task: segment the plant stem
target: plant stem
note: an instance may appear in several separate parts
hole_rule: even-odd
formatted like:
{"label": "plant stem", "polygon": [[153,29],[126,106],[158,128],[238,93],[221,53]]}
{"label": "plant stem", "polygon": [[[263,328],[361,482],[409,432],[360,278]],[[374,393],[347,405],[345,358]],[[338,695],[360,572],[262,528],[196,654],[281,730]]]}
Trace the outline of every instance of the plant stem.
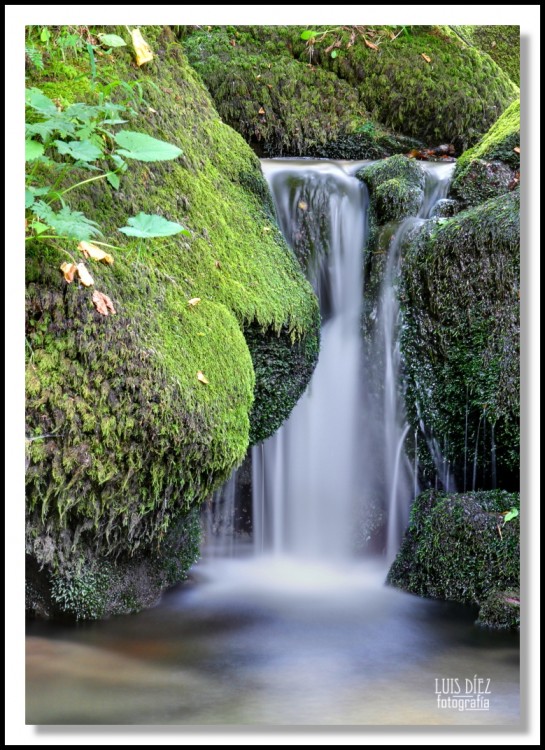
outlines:
{"label": "plant stem", "polygon": [[[25,238],[25,242],[31,240],[54,239],[52,240],[65,239],[73,242],[78,240],[73,237],[58,235],[41,235],[32,235]],[[94,244],[104,246],[113,249],[119,250],[123,250],[123,248],[119,246],[115,246],[107,243],[97,241],[93,239],[92,242]]]}
{"label": "plant stem", "polygon": [[75,184],[66,189],[59,193],[59,195],[63,195],[72,190],[85,184],[102,179],[107,177],[108,172],[85,180]]}

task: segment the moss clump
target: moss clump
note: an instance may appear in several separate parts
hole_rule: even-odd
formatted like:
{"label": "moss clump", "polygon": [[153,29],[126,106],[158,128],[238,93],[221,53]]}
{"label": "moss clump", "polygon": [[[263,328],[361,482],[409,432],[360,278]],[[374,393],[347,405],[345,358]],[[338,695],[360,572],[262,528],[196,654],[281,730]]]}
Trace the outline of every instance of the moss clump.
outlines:
{"label": "moss clump", "polygon": [[450,191],[452,195],[467,205],[475,205],[484,201],[493,196],[507,192],[519,183],[514,174],[520,169],[520,102],[516,101],[508,108],[480,141],[472,148],[464,152],[457,161],[456,167]]}
{"label": "moss clump", "polygon": [[[190,567],[198,559],[200,538],[200,523],[198,511],[194,510],[173,522],[161,544],[156,547],[153,555],[137,552],[131,555],[121,554],[114,560],[103,556],[97,557],[93,548],[80,541],[78,529],[73,536],[67,528],[56,536],[51,526],[44,535],[34,536],[34,543],[27,544],[26,585],[26,611],[41,618],[60,616],[74,618],[78,620],[98,619],[113,615],[132,613],[155,604],[165,587],[184,580]],[[77,546],[77,557],[72,553]],[[47,565],[48,560],[58,564]]]}
{"label": "moss clump", "polygon": [[[449,460],[459,488],[485,488],[493,485],[518,488],[519,439],[519,192],[514,191],[467,210],[450,219],[431,220],[408,235],[404,245],[400,294],[403,319],[400,342],[404,359],[407,387],[406,402],[414,427],[418,428],[420,417],[446,450],[445,460]],[[426,480],[433,482],[431,470]]]}
{"label": "moss clump", "polygon": [[306,388],[318,357],[319,341],[317,334],[312,333],[296,344],[292,345],[287,330],[277,334],[271,330],[266,335],[255,325],[245,329],[245,336],[251,351],[256,379],[254,406],[250,416],[251,428],[249,441],[253,444],[260,442],[278,429],[289,414]]}
{"label": "moss clump", "polygon": [[458,31],[469,44],[488,54],[511,79],[515,84],[520,85],[520,26],[508,25],[489,25],[485,26],[471,25],[452,27]]}
{"label": "moss clump", "polygon": [[437,202],[430,213],[433,218],[449,218],[457,214],[460,209],[460,205],[458,201],[454,199],[445,198],[438,201]]}
{"label": "moss clump", "polygon": [[[329,140],[342,143],[346,135],[366,127],[382,128],[432,143],[453,142],[461,151],[476,142],[518,94],[518,88],[489,56],[470,46],[445,26],[418,26],[392,40],[386,27],[365,27],[364,34],[368,41],[374,39],[379,50],[367,47],[362,36],[349,27],[324,27],[318,30],[329,32],[308,45],[299,38],[304,27],[214,27],[206,32],[199,30],[184,39],[191,62],[196,66],[210,90],[222,115],[251,142],[256,133],[266,142],[268,153],[302,154]],[[234,101],[240,98],[243,115],[237,114]],[[331,44],[336,44],[337,57],[331,58]]]}
{"label": "moss clump", "polygon": [[396,155],[389,158],[367,166],[358,171],[356,176],[367,184],[370,193],[372,214],[371,223],[382,225],[390,221],[399,221],[409,216],[417,215],[423,201],[424,195],[425,174],[421,166],[414,160],[401,155]]}
{"label": "moss clump", "polygon": [[477,622],[482,625],[499,629],[518,629],[520,626],[520,593],[518,589],[513,590],[503,591],[494,590],[489,594],[481,605]]}
{"label": "moss clump", "polygon": [[[112,268],[93,263],[94,286],[112,298],[118,314],[106,318],[96,313],[87,290],[65,283],[58,268],[65,257],[58,249],[36,244],[27,248],[27,508],[30,520],[31,554],[37,556],[35,537],[52,539],[52,555],[39,560],[51,570],[71,570],[86,549],[93,550],[93,559],[121,560],[133,554],[159,556],[170,526],[206,499],[244,457],[248,444],[255,375],[243,328],[286,333],[284,359],[290,355],[287,341],[297,346],[317,335],[317,300],[273,220],[272,202],[257,159],[239,135],[221,122],[202,84],[185,59],[177,41],[167,28],[147,27],[142,32],[155,51],[155,59],[143,69],[135,70],[127,47],[116,51],[115,75],[132,84],[138,79],[146,100],[132,102],[137,113],[128,127],[180,146],[184,155],[176,161],[149,164],[132,162],[117,192],[101,181],[70,192],[70,205],[99,221],[107,241],[123,245]],[[192,237],[141,241],[123,237],[115,231],[140,211],[165,215],[189,228]],[[59,539],[64,530],[77,535],[70,557],[60,559]],[[95,96],[111,82],[110,73],[98,60]],[[72,88],[51,80],[49,95],[55,98],[56,89],[69,101]],[[208,386],[196,380],[199,369],[209,378]],[[194,296],[203,300],[194,309],[186,303]],[[284,414],[287,405],[283,396],[277,407]],[[40,73],[34,74],[32,85],[41,86]],[[77,59],[84,74],[89,62]],[[301,374],[294,377],[299,389]],[[48,180],[45,170],[38,178]]]}
{"label": "moss clump", "polygon": [[504,525],[502,512],[519,506],[519,495],[496,491],[456,494],[428,491],[417,497],[411,511],[410,522],[400,550],[388,574],[387,582],[391,585],[422,596],[470,604],[484,604],[492,591],[518,588],[520,571],[519,526],[517,518]]}

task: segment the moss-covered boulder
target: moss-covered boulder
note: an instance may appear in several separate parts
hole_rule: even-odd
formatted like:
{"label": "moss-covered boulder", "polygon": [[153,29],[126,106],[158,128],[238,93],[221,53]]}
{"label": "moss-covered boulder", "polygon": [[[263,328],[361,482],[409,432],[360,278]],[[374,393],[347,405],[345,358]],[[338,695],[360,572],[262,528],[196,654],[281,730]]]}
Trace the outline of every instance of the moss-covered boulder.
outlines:
{"label": "moss-covered boulder", "polygon": [[[404,244],[400,293],[403,321],[400,340],[405,370],[407,408],[416,430],[422,420],[438,442],[461,490],[495,487],[518,488],[519,446],[519,191],[514,191],[462,212],[450,219],[431,220],[409,233]],[[423,448],[419,462],[425,480],[433,486],[435,472],[432,463],[426,469]]]}
{"label": "moss-covered boulder", "polygon": [[[93,308],[90,290],[65,282],[58,266],[67,258],[59,245],[27,242],[27,547],[30,591],[49,591],[32,609],[92,616],[133,610],[149,604],[166,584],[180,579],[194,557],[196,536],[187,514],[202,503],[245,456],[251,428],[255,439],[265,438],[291,410],[307,381],[317,356],[319,316],[316,297],[275,224],[271,200],[256,157],[238,134],[222,123],[196,73],[186,62],[180,45],[168,27],[144,27],[143,34],[154,50],[154,61],[137,70],[128,47],[115,50],[115,66],[97,56],[96,84],[92,87],[89,57],[82,54],[70,63],[83,77],[75,87],[72,75],[48,75],[49,56],[44,54],[45,72],[29,69],[32,83],[64,107],[83,93],[89,104],[108,89],[113,77],[138,86],[130,103],[135,112],[128,127],[180,146],[184,155],[175,161],[152,163],[132,162],[116,192],[102,180],[93,182],[69,193],[69,204],[99,223],[108,241],[120,245],[113,266],[91,265],[96,288],[110,296],[118,314],[104,317]],[[127,239],[115,231],[140,211],[180,221],[191,234],[155,240]],[[84,592],[93,589],[97,580],[106,598],[87,610],[82,604]],[[281,391],[270,384],[276,366],[282,369],[286,387]],[[186,544],[175,546],[169,533],[181,524]],[[36,180],[49,181],[46,165],[36,171]],[[260,396],[266,394],[266,419],[261,415]],[[143,576],[150,582],[145,591],[134,582]],[[266,349],[270,368],[260,366]],[[187,302],[198,296],[202,300],[194,307]],[[199,370],[209,383],[197,380]]]}
{"label": "moss-covered boulder", "polygon": [[520,85],[520,26],[510,25],[467,25],[452,27],[468,45],[473,46],[483,52],[487,53],[511,79],[515,84]]}
{"label": "moss-covered boulder", "polygon": [[472,148],[464,152],[457,161],[454,175],[449,194],[466,206],[476,205],[496,196],[512,190],[518,185],[520,165],[520,101],[513,102],[479,142]]}
{"label": "moss-covered boulder", "polygon": [[[474,144],[518,94],[518,88],[489,55],[470,45],[446,26],[423,26],[405,27],[405,33],[394,34],[391,28],[382,26],[350,27],[321,27],[310,41],[301,40],[302,27],[198,27],[185,34],[184,42],[191,62],[201,74],[213,97],[221,115],[250,142],[273,155],[316,155],[343,158],[374,158],[408,150],[402,141],[387,135],[394,132],[429,143],[454,143],[460,152]],[[334,143],[332,154],[325,144]]]}
{"label": "moss-covered boulder", "polygon": [[420,164],[414,160],[402,155],[396,155],[387,159],[376,162],[359,170],[356,176],[368,185],[373,215],[371,221],[381,226],[390,221],[400,221],[409,216],[416,216],[423,202],[424,196],[425,174]]}
{"label": "moss-covered boulder", "polygon": [[[462,603],[483,605],[482,622],[486,617],[486,623],[495,626],[506,619],[491,616],[491,597],[498,592],[518,588],[520,571],[519,522],[517,517],[505,523],[503,513],[519,506],[519,495],[501,491],[449,494],[442,492],[428,491],[420,495],[415,501],[411,511],[410,522],[399,552],[388,574],[387,580],[389,584],[418,595]],[[508,624],[515,624],[513,616]]]}

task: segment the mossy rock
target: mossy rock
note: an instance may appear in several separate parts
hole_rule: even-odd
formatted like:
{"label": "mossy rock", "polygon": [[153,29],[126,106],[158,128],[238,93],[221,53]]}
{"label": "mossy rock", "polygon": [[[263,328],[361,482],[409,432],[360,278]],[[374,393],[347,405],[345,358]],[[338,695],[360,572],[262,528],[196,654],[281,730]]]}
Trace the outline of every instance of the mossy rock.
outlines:
{"label": "mossy rock", "polygon": [[[259,351],[270,335],[282,335],[282,367],[292,355],[297,366],[284,372],[294,403],[316,358],[319,319],[317,299],[276,225],[271,198],[257,158],[239,135],[221,122],[204,87],[184,57],[181,46],[167,27],[144,27],[143,34],[154,50],[154,61],[136,70],[128,47],[115,50],[115,66],[97,56],[97,85],[84,93],[89,104],[114,75],[132,84],[138,79],[144,99],[131,102],[137,113],[127,127],[178,145],[184,156],[172,162],[148,163],[132,162],[116,193],[101,180],[70,192],[70,205],[99,222],[107,240],[124,247],[114,252],[114,266],[91,265],[96,288],[110,296],[118,313],[104,318],[94,308],[89,290],[65,283],[58,267],[67,257],[57,248],[27,242],[27,504],[30,556],[58,577],[76,569],[81,557],[94,576],[106,561],[118,569],[124,559],[164,556],[169,529],[205,500],[243,458],[249,445],[250,419],[256,392],[266,391],[271,418],[254,426],[261,439],[277,425],[275,413],[287,416],[291,396],[267,388],[266,373],[255,374],[251,348]],[[115,231],[138,212],[159,213],[186,226],[192,235],[153,240],[127,239]],[[70,103],[78,91],[63,79],[49,81],[48,96]],[[70,555],[60,551],[64,531],[74,537]],[[48,538],[53,547],[52,556],[40,557],[40,541]],[[88,55],[76,59],[83,76],[90,76]],[[36,173],[37,184],[49,178],[45,167]],[[40,72],[33,71],[30,85],[41,86]],[[203,371],[209,384],[197,380],[197,371]],[[195,308],[187,304],[194,296],[202,299]],[[127,30],[107,28],[123,37]]]}
{"label": "mossy rock", "polygon": [[362,168],[355,175],[368,186],[372,213],[370,219],[371,225],[383,225],[391,221],[400,221],[407,217],[416,215],[421,207],[424,197],[425,174],[423,168],[414,160],[402,155],[396,155]]}
{"label": "mossy rock", "polygon": [[[259,142],[266,153],[273,155],[329,155],[323,151],[324,143],[333,142],[339,158],[373,158],[384,144],[385,133],[397,133],[429,143],[454,143],[460,152],[474,144],[518,94],[518,88],[489,55],[469,45],[446,26],[416,26],[392,40],[390,28],[379,26],[364,27],[363,34],[353,27],[321,27],[313,43],[307,44],[299,38],[306,27],[240,26],[199,28],[185,36],[184,41],[191,62],[201,74],[223,117],[251,143]],[[368,137],[362,139],[362,152],[355,151],[351,134],[367,131]],[[333,44],[337,57],[330,55]]]}
{"label": "mossy rock", "polygon": [[450,192],[453,197],[458,199],[465,205],[476,205],[492,197],[509,191],[518,184],[518,173],[520,169],[520,102],[516,101],[508,107],[498,120],[475,146],[462,154],[457,161]]}
{"label": "mossy rock", "polygon": [[454,199],[444,198],[437,201],[437,202],[432,209],[431,214],[432,218],[449,218],[457,214],[460,209],[460,205],[458,201]]}
{"label": "mossy rock", "polygon": [[[421,418],[443,450],[460,489],[477,489],[494,487],[518,488],[519,456],[519,200],[519,191],[513,191],[447,219],[431,220],[409,233],[402,248],[401,281],[399,293],[403,320],[400,339],[405,371],[407,409],[414,428],[418,428]],[[423,447],[419,457],[423,480],[433,486],[435,470],[430,459],[427,466]]]}
{"label": "mossy rock", "polygon": [[504,591],[494,590],[489,594],[481,605],[478,618],[477,623],[482,625],[498,629],[509,629],[514,630],[520,628],[520,591],[516,589],[514,590]]}
{"label": "mossy rock", "polygon": [[472,25],[452,27],[471,45],[488,54],[511,79],[515,84],[520,85],[520,26],[510,25],[488,25],[484,26]]}
{"label": "mossy rock", "polygon": [[449,192],[452,197],[465,207],[478,205],[491,198],[507,193],[517,183],[513,170],[502,161],[485,161],[481,159],[474,159],[469,164],[455,179],[452,184]]}
{"label": "mossy rock", "polygon": [[[520,573],[519,523],[518,517],[504,524],[502,513],[519,505],[519,494],[497,491],[456,494],[431,491],[420,494],[412,506],[409,525],[397,556],[388,574],[387,582],[391,585],[421,596],[469,604],[488,606],[486,602],[493,591],[518,588]],[[491,619],[489,624],[496,625]]]}

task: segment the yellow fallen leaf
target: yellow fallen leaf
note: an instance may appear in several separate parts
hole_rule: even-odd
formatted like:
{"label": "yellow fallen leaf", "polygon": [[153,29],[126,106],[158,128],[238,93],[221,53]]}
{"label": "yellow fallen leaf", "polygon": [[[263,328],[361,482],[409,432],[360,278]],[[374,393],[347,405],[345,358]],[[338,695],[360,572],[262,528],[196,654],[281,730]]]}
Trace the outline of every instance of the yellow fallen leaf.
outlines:
{"label": "yellow fallen leaf", "polygon": [[95,289],[92,296],[92,301],[95,306],[97,310],[101,315],[108,316],[110,313],[115,315],[116,311],[114,307],[111,299],[106,295],[102,293]]}
{"label": "yellow fallen leaf", "polygon": [[69,283],[72,283],[77,269],[76,265],[73,263],[63,262],[60,267],[60,270],[63,272],[65,280]]}
{"label": "yellow fallen leaf", "polygon": [[107,264],[113,264],[114,260],[112,256],[96,246],[94,244],[83,241],[81,241],[78,246],[78,247],[86,258],[90,258],[96,261],[101,261]]}
{"label": "yellow fallen leaf", "polygon": [[378,46],[369,41],[365,38],[364,37],[364,41],[366,45],[366,46],[376,51],[378,51]]}
{"label": "yellow fallen leaf", "polygon": [[209,384],[209,382],[205,375],[204,375],[202,371],[198,371],[197,374],[197,379],[204,384]]}
{"label": "yellow fallen leaf", "polygon": [[77,266],[77,271],[80,282],[86,287],[94,285],[94,281],[84,263],[79,263]]}
{"label": "yellow fallen leaf", "polygon": [[153,53],[149,45],[145,42],[139,29],[135,29],[131,31],[132,44],[136,55],[136,62],[139,67],[145,63],[153,60]]}
{"label": "yellow fallen leaf", "polygon": [[515,153],[520,154],[520,148],[519,146],[515,146],[517,147],[513,147],[515,148],[513,149]]}
{"label": "yellow fallen leaf", "polygon": [[265,109],[262,107],[261,107],[258,112],[258,114],[265,114]]}
{"label": "yellow fallen leaf", "polygon": [[158,111],[151,107],[148,107],[148,111],[154,114],[157,114],[158,112]]}
{"label": "yellow fallen leaf", "polygon": [[427,54],[423,53],[420,54],[427,63],[431,63],[431,59]]}
{"label": "yellow fallen leaf", "polygon": [[308,204],[304,201],[299,201],[298,206],[301,210],[307,210],[308,206]]}
{"label": "yellow fallen leaf", "polygon": [[200,303],[201,299],[202,298],[193,298],[188,301],[188,305],[189,305],[192,307],[194,307]]}
{"label": "yellow fallen leaf", "polygon": [[269,227],[263,227],[262,231],[265,232],[270,232],[271,230],[271,228]]}

